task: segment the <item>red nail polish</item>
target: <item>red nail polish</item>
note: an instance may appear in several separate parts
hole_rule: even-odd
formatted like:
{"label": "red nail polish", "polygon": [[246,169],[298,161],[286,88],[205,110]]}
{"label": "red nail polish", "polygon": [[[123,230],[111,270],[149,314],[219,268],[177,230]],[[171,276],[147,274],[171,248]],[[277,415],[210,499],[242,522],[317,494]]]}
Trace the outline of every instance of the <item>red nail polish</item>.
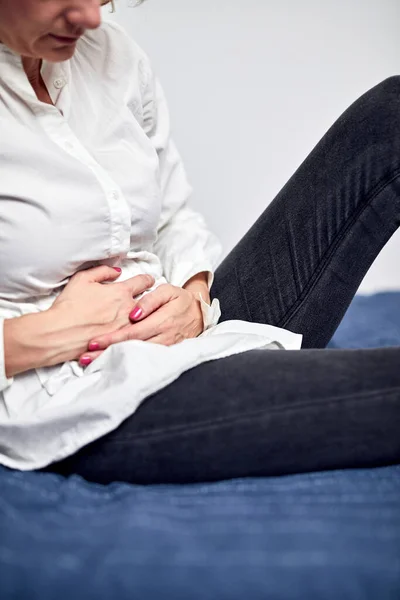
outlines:
{"label": "red nail polish", "polygon": [[120,273],[122,272],[122,269],[118,267],[112,267],[113,269]]}
{"label": "red nail polish", "polygon": [[99,343],[95,342],[91,342],[93,343],[90,343],[88,348],[90,352],[91,351],[96,351],[100,349],[100,347]]}
{"label": "red nail polish", "polygon": [[87,366],[92,363],[92,358],[90,357],[82,357],[80,360],[81,367],[82,366]]}
{"label": "red nail polish", "polygon": [[141,308],[137,307],[131,312],[129,316],[131,320],[136,320],[140,318],[142,316],[143,312]]}

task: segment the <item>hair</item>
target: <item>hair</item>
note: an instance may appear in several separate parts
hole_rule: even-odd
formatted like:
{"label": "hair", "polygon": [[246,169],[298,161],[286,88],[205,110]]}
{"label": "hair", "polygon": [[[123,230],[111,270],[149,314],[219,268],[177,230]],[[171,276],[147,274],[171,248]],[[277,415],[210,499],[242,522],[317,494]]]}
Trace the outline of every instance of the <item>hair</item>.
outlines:
{"label": "hair", "polygon": [[[112,13],[115,9],[115,0],[101,0],[101,5],[103,6],[109,4],[111,4],[111,7]],[[144,0],[136,0],[136,4],[133,6],[138,6],[144,2]]]}

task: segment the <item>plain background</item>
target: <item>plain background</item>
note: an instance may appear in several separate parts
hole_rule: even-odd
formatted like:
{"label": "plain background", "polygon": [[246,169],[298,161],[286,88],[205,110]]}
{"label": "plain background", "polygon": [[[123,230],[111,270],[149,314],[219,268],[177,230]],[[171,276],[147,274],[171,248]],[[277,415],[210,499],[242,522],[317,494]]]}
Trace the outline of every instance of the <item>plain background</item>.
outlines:
{"label": "plain background", "polygon": [[[184,160],[194,190],[193,205],[205,215],[210,226],[223,241],[225,255],[246,231],[289,178],[333,122],[357,97],[385,78],[399,72],[399,40],[400,0],[193,0],[147,0],[140,8],[133,9],[134,0],[116,0],[117,12],[113,15],[105,14],[121,23],[150,56],[167,94],[172,117],[174,136]],[[400,273],[397,256],[400,250],[400,232],[391,241],[379,257],[361,286],[361,291],[400,288]]]}

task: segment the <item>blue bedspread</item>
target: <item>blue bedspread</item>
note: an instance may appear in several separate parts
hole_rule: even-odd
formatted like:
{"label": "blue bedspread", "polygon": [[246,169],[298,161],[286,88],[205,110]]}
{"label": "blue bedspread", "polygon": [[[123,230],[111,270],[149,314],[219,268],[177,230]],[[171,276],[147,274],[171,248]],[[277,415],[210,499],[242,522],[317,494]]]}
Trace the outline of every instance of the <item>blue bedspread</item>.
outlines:
{"label": "blue bedspread", "polygon": [[[231,481],[213,485],[142,487],[116,484],[107,488],[88,484],[77,477],[66,480],[49,474],[17,473],[0,468],[0,599],[61,600],[67,599],[164,600],[189,600],[194,599],[239,600],[400,600],[400,466],[380,469],[334,472],[268,479]],[[356,298],[332,344],[347,347],[400,344],[400,293]]]}

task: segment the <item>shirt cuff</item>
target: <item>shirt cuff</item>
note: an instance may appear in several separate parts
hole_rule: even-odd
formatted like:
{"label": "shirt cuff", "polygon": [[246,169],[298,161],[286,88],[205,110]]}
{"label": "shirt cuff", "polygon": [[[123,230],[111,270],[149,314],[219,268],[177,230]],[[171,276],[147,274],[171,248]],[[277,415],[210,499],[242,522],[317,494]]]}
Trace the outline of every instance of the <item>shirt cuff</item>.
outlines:
{"label": "shirt cuff", "polygon": [[6,378],[5,366],[4,345],[4,319],[0,318],[0,392],[11,386],[13,382],[13,378]]}
{"label": "shirt cuff", "polygon": [[183,287],[191,278],[200,273],[205,272],[207,273],[207,277],[208,289],[210,290],[212,286],[214,279],[214,270],[211,264],[206,262],[201,263],[193,263],[189,264],[181,263],[175,267],[174,277],[170,278],[166,277],[169,283],[178,287]]}
{"label": "shirt cuff", "polygon": [[212,327],[218,324],[221,314],[220,303],[218,299],[214,299],[210,305],[205,302],[203,298],[201,293],[199,293],[199,297],[203,320],[203,333]]}

